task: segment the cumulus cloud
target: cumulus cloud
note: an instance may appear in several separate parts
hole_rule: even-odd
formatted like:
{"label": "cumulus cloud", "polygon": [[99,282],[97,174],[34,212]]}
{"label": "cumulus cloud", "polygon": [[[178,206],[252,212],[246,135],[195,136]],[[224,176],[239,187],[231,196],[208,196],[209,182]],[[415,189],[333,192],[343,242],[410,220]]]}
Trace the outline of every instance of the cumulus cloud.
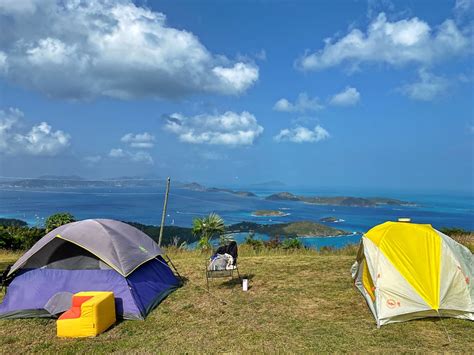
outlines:
{"label": "cumulus cloud", "polygon": [[330,104],[340,106],[349,106],[357,104],[360,100],[360,94],[356,88],[352,87],[346,87],[343,91],[334,95],[330,100]]}
{"label": "cumulus cloud", "polygon": [[125,151],[123,149],[119,148],[114,148],[110,150],[109,155],[110,157],[117,158],[121,158],[126,156]]}
{"label": "cumulus cloud", "polygon": [[127,144],[131,147],[134,148],[138,148],[145,149],[152,148],[154,145],[155,137],[151,134],[147,132],[137,134],[129,133],[125,135],[121,138],[121,141]]}
{"label": "cumulus cloud", "polygon": [[180,141],[195,144],[210,144],[234,146],[243,145],[252,145],[257,138],[263,131],[263,127],[259,125],[254,115],[246,111],[239,113],[228,111],[222,114],[205,114],[189,117],[187,117],[179,113],[175,113],[167,117],[164,129],[178,136]]}
{"label": "cumulus cloud", "polygon": [[415,100],[426,101],[430,101],[436,98],[445,94],[449,86],[449,81],[442,77],[437,76],[423,69],[419,70],[419,79],[418,81],[404,86],[400,88],[400,91],[409,97]]}
{"label": "cumulus cloud", "polygon": [[346,63],[354,65],[365,62],[382,63],[398,66],[410,63],[429,65],[450,56],[461,55],[469,50],[469,37],[463,34],[454,21],[449,19],[445,21],[437,28],[432,28],[425,22],[416,17],[390,22],[384,13],[380,13],[376,19],[372,21],[365,32],[358,29],[353,29],[346,35],[341,38],[326,38],[324,48],[316,52],[304,55],[298,62],[298,66],[304,70],[321,70]]}
{"label": "cumulus cloud", "polygon": [[314,142],[318,142],[329,138],[330,136],[329,132],[319,125],[317,125],[312,130],[308,128],[300,126],[290,129],[285,129],[281,130],[279,134],[274,137],[274,140],[278,142],[285,142],[285,141],[297,143]]}
{"label": "cumulus cloud", "polygon": [[154,160],[153,159],[149,153],[145,151],[131,151],[125,150],[121,148],[114,148],[112,149],[111,149],[108,155],[112,158],[119,159],[125,159],[134,162],[142,162],[150,165],[154,164]]}
{"label": "cumulus cloud", "polygon": [[41,156],[41,155],[52,156],[59,154],[70,145],[70,135],[60,130],[53,130],[51,126],[45,121],[33,126],[26,132],[22,129],[24,114],[18,109],[14,108],[10,108],[6,110],[0,110],[0,153],[11,154],[23,154]]}
{"label": "cumulus cloud", "polygon": [[316,111],[320,110],[325,107],[319,103],[319,98],[315,97],[314,98],[310,98],[307,93],[300,93],[294,103],[292,103],[285,98],[278,100],[275,104],[273,108],[274,110],[282,112],[299,112],[301,113],[309,111]]}
{"label": "cumulus cloud", "polygon": [[258,68],[254,63],[244,60],[232,60],[224,56],[211,53],[193,33],[167,25],[165,15],[135,4],[130,0],[102,0],[86,2],[71,0],[38,0],[18,1],[8,0],[0,3],[0,21],[5,25],[0,37],[0,75],[13,83],[36,90],[53,97],[79,99],[103,96],[118,98],[164,97],[173,98],[195,93],[212,93],[232,95],[243,93],[257,81],[259,74]]}

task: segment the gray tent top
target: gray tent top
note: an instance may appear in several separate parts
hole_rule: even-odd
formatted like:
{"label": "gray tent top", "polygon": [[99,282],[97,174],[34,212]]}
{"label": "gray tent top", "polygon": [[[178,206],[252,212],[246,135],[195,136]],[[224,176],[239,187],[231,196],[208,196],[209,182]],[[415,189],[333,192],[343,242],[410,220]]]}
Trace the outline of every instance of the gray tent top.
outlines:
{"label": "gray tent top", "polygon": [[[147,235],[131,225],[118,221],[107,219],[88,219],[63,225],[51,231],[42,238],[12,266],[9,275],[22,267],[30,261],[30,259],[40,263],[46,264],[51,257],[47,247],[51,243],[58,241],[66,241],[74,244],[84,249],[95,256],[117,272],[126,277],[141,265],[163,253],[157,244]],[[39,258],[44,260],[33,260]]]}

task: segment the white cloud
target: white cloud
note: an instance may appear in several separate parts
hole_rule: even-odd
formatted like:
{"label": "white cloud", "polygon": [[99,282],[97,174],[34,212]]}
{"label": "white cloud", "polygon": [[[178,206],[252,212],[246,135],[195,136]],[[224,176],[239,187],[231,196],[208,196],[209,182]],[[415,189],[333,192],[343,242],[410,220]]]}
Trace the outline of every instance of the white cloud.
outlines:
{"label": "white cloud", "polygon": [[24,151],[32,155],[55,155],[69,145],[70,141],[70,135],[59,130],[53,131],[51,126],[45,122],[42,122],[38,125],[33,126],[29,132],[25,134],[15,134],[14,139],[21,147],[22,145]]}
{"label": "white cloud", "polygon": [[290,129],[285,129],[281,130],[279,134],[274,137],[274,140],[278,142],[283,142],[285,141],[297,143],[314,142],[318,142],[329,138],[330,134],[324,128],[317,124],[313,130],[300,126]]}
{"label": "white cloud", "polygon": [[399,90],[409,97],[415,100],[426,101],[430,101],[442,95],[446,92],[449,87],[449,81],[442,77],[437,76],[422,69],[419,72],[419,81],[404,86]]}
{"label": "white cloud", "polygon": [[127,144],[131,147],[134,148],[138,148],[145,149],[152,148],[154,145],[155,137],[151,134],[147,132],[137,134],[129,133],[125,135],[121,138],[121,141]]}
{"label": "white cloud", "polygon": [[126,155],[123,149],[119,148],[114,148],[110,150],[109,155],[110,157],[117,158],[121,158],[126,156]]}
{"label": "white cloud", "polygon": [[348,34],[341,38],[332,38],[326,39],[324,48],[314,53],[304,55],[297,63],[304,70],[320,70],[346,63],[354,65],[365,62],[382,63],[398,66],[410,63],[416,63],[428,65],[448,57],[463,54],[469,50],[469,38],[463,34],[454,21],[448,19],[437,28],[432,28],[425,22],[416,17],[392,22],[388,21],[384,13],[380,13],[376,19],[369,25],[366,32],[356,29],[351,30]]}
{"label": "white cloud", "polygon": [[0,52],[0,75],[4,74],[6,73],[8,69],[7,62],[7,57],[5,53],[1,51]]}
{"label": "white cloud", "polygon": [[24,114],[18,109],[11,108],[5,111],[0,109],[0,153],[12,154],[43,155],[53,156],[58,154],[67,148],[70,144],[70,135],[60,130],[54,131],[50,125],[46,122],[42,122],[36,125],[32,126],[30,130],[26,132],[22,130]]}
{"label": "white cloud", "polygon": [[228,111],[222,114],[206,114],[190,117],[186,117],[178,113],[175,113],[167,117],[164,129],[177,135],[182,142],[197,144],[211,144],[235,146],[240,145],[252,145],[257,138],[263,131],[263,127],[259,125],[254,115],[246,111],[239,113]]}
{"label": "white cloud", "polygon": [[316,111],[320,110],[324,108],[320,103],[318,97],[311,98],[305,93],[300,93],[296,99],[295,103],[292,103],[285,98],[278,100],[275,104],[273,108],[274,110],[284,112],[299,112],[301,113],[309,111]]}
{"label": "white cloud", "polygon": [[462,16],[465,14],[469,14],[472,10],[474,6],[474,1],[472,0],[456,0],[454,8],[454,13],[458,16]]}
{"label": "white cloud", "polygon": [[112,148],[109,153],[109,157],[117,159],[125,159],[134,162],[142,162],[150,165],[154,164],[154,160],[153,159],[149,153],[145,151],[137,151],[133,152],[119,148]]}
{"label": "white cloud", "polygon": [[356,88],[352,87],[346,87],[343,91],[334,95],[330,100],[330,104],[334,105],[343,106],[349,106],[357,104],[360,100],[360,94]]}
{"label": "white cloud", "polygon": [[18,123],[25,115],[19,110],[15,108],[9,108],[7,111],[0,110],[0,152],[4,153],[9,152],[13,149],[11,143],[13,143],[13,138],[15,134],[13,129],[17,128]]}
{"label": "white cloud", "polygon": [[217,66],[212,69],[212,71],[217,79],[214,83],[210,83],[209,90],[217,92],[224,94],[234,94],[243,92],[255,82],[258,77],[258,68],[254,66],[240,62],[231,67],[227,67]]}
{"label": "white cloud", "polygon": [[180,97],[195,93],[213,93],[233,95],[243,93],[257,81],[259,75],[258,66],[246,60],[230,60],[224,56],[211,53],[193,33],[168,26],[165,15],[135,4],[130,0],[111,1],[103,0],[84,2],[73,0],[29,0],[24,2],[9,0],[0,4],[0,19],[8,25],[8,30],[0,33],[0,69],[0,73],[10,82],[39,91],[49,96],[62,98],[77,99],[105,96],[120,98],[161,97]]}
{"label": "white cloud", "polygon": [[273,109],[277,111],[287,112],[291,112],[293,108],[293,104],[290,103],[287,99],[283,98],[277,101],[274,106]]}

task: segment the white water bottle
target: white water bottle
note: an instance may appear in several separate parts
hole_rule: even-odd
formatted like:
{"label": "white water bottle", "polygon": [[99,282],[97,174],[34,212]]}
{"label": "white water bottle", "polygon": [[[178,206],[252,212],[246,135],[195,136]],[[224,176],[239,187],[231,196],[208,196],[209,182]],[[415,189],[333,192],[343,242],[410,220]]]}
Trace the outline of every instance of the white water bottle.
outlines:
{"label": "white water bottle", "polygon": [[242,283],[243,289],[243,291],[248,291],[248,279],[244,278],[243,281],[243,285]]}

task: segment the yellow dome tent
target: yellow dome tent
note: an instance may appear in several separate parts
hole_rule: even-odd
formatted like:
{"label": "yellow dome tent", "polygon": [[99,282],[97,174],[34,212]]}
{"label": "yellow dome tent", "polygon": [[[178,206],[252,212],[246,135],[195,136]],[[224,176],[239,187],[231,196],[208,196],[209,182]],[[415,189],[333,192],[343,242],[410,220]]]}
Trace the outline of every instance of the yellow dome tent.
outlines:
{"label": "yellow dome tent", "polygon": [[386,324],[427,317],[453,317],[474,321],[474,289],[473,285],[474,265],[474,255],[465,247],[427,224],[418,224],[395,222],[386,222],[371,229],[363,236],[355,263],[352,268],[352,275],[355,285],[365,298],[377,322],[378,327]]}

